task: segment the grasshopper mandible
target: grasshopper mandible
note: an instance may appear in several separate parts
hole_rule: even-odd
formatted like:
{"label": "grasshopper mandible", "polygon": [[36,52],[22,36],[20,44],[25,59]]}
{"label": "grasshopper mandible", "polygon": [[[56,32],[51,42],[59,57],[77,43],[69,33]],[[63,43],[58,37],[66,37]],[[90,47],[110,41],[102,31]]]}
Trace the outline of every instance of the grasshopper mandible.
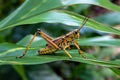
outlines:
{"label": "grasshopper mandible", "polygon": [[21,56],[15,57],[18,58],[22,58],[27,52],[29,48],[37,34],[38,34],[47,41],[46,47],[40,50],[38,50],[38,54],[40,55],[41,54],[49,54],[55,52],[59,50],[63,50],[69,58],[73,58],[72,57],[68,51],[67,52],[66,48],[70,48],[70,45],[73,43],[76,47],[78,49],[79,55],[80,53],[82,57],[85,58],[84,54],[83,53],[80,48],[78,42],[74,39],[78,39],[80,36],[80,32],[79,32],[82,27],[84,26],[88,19],[89,18],[84,18],[84,19],[81,26],[79,28],[72,31],[68,33],[67,34],[54,39],[52,38],[48,35],[43,32],[39,29],[35,33],[33,37],[29,43],[28,44],[25,50]]}

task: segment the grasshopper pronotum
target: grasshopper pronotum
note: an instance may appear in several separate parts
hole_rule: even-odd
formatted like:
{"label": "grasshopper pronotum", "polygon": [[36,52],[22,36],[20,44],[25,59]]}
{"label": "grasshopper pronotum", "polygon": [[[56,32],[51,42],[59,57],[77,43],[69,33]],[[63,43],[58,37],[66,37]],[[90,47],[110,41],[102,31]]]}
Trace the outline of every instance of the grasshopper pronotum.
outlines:
{"label": "grasshopper pronotum", "polygon": [[38,29],[37,33],[36,31],[33,37],[29,43],[28,44],[23,54],[22,55],[17,57],[18,58],[22,58],[27,52],[30,46],[37,34],[38,34],[48,42],[46,45],[46,47],[40,50],[38,50],[38,54],[49,54],[55,52],[59,50],[63,50],[66,54],[66,56],[67,54],[69,58],[73,58],[72,57],[66,49],[66,48],[70,48],[71,43],[73,43],[76,47],[77,48],[79,53],[80,53],[83,58],[85,58],[85,57],[82,51],[81,51],[79,46],[76,40],[74,39],[78,39],[80,36],[80,32],[79,32],[82,27],[83,27],[86,22],[87,22],[88,18],[85,18],[82,23],[82,24],[79,28],[72,31],[67,34],[54,39],[49,36],[43,32],[39,29]]}

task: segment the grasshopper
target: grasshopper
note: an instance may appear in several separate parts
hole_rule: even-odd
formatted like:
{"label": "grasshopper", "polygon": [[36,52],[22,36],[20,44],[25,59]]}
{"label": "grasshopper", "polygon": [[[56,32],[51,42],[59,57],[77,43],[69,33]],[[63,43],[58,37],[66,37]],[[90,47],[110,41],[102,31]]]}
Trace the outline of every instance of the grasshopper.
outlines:
{"label": "grasshopper", "polygon": [[72,58],[72,57],[68,51],[66,50],[67,48],[70,49],[70,45],[73,43],[76,47],[78,49],[79,55],[80,53],[82,57],[85,58],[84,54],[83,53],[80,48],[78,42],[74,39],[78,39],[80,36],[80,32],[79,32],[82,27],[84,26],[88,19],[89,18],[84,18],[84,19],[81,26],[79,28],[72,31],[68,33],[67,34],[54,39],[48,35],[44,33],[44,32],[39,29],[35,33],[33,36],[33,37],[28,44],[25,50],[21,56],[17,56],[16,58],[22,58],[27,52],[29,48],[37,34],[39,35],[47,41],[46,47],[40,50],[38,50],[38,55],[45,54],[49,54],[55,52],[59,50],[63,50],[68,57],[71,58]]}

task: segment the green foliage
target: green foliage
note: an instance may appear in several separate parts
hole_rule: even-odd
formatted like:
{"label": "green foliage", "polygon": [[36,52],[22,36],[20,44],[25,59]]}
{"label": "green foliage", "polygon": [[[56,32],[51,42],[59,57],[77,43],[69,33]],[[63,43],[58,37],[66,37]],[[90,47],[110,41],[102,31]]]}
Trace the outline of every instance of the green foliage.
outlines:
{"label": "green foliage", "polygon": [[[120,40],[118,39],[114,39],[110,36],[102,36],[104,37],[100,37],[90,38],[81,39],[77,42],[79,42],[79,44],[85,46],[83,45],[90,46],[118,46],[119,48],[120,44]],[[87,44],[86,45],[86,43],[87,43]]]}
{"label": "green foliage", "polygon": [[[64,6],[66,6],[76,4],[82,4],[84,3],[89,4],[93,4],[107,8],[112,10],[119,11],[120,9],[119,7],[113,4],[106,0],[107,1],[100,0],[96,1],[90,0],[87,2],[83,2],[79,0],[71,1],[65,1],[61,2],[61,0],[56,0],[50,4],[52,0],[47,1],[43,0],[40,1],[36,0],[37,1],[30,0],[26,0],[19,8],[5,19],[0,22],[0,30],[2,30],[19,25],[26,24],[30,24],[42,22],[55,23],[62,23],[67,25],[78,26],[83,20],[84,17],[75,13],[67,11],[55,10],[53,10]],[[71,51],[69,52],[73,55],[73,59],[69,59],[69,58],[65,56],[63,52],[57,52],[60,54],[54,55],[41,56],[39,57],[34,55],[31,53],[35,53],[35,51],[39,48],[40,48],[44,47],[39,45],[45,45],[45,43],[43,40],[35,41],[34,42],[31,47],[32,47],[30,51],[28,52],[28,56],[22,59],[15,59],[15,56],[19,55],[23,52],[25,47],[22,47],[27,45],[24,45],[28,43],[29,42],[25,42],[30,39],[30,37],[26,37],[26,38],[16,44],[6,43],[4,43],[0,44],[1,53],[0,56],[1,57],[0,64],[40,64],[54,61],[63,60],[68,60],[82,62],[93,64],[103,65],[111,67],[119,67],[119,64],[114,61],[100,61],[94,58],[91,58],[91,54],[85,54],[87,55],[87,59],[80,58],[76,50]],[[109,46],[113,45],[115,46],[119,46],[119,40],[111,39],[110,39],[103,41],[98,38],[94,39],[87,39],[79,40],[79,42],[81,45],[104,46]],[[115,29],[111,27],[104,25],[93,20],[89,19],[86,25],[91,28],[95,29],[96,30],[107,32],[120,35],[120,30]],[[105,2],[111,5],[108,6],[104,4],[103,3]],[[118,59],[117,62],[119,61]],[[31,5],[32,3],[32,7]],[[32,63],[31,61],[32,59]],[[27,7],[28,6],[30,7]]]}
{"label": "green foliage", "polygon": [[[109,12],[111,13],[107,13],[96,18],[94,19],[102,23],[104,23],[108,25],[112,25],[119,24],[120,22],[120,14],[119,16],[120,12]],[[116,19],[116,17],[117,17],[117,18]]]}
{"label": "green foliage", "polygon": [[[78,50],[71,50],[69,51],[73,57],[72,59],[69,59],[69,57],[65,55],[63,51],[60,51],[55,54],[48,55],[44,55],[36,56],[36,51],[40,49],[38,48],[43,48],[45,43],[46,42],[42,39],[37,37],[36,38],[28,52],[28,53],[24,58],[20,59],[16,59],[15,57],[19,55],[24,51],[26,44],[28,44],[29,40],[31,40],[32,36],[28,36],[24,38],[24,39],[17,43],[17,45],[8,43],[2,43],[0,46],[0,50],[1,48],[0,52],[1,51],[3,51],[0,56],[1,57],[0,64],[20,64],[18,65],[22,64],[26,65],[35,64],[41,64],[55,61],[64,60],[74,61],[86,63],[97,65],[105,66],[110,67],[120,67],[120,60],[108,61],[99,60],[94,57],[90,54],[89,53],[85,54],[87,58],[85,59],[81,57],[80,56],[77,51]],[[104,40],[101,40],[105,38],[94,38],[92,39],[84,39],[79,40],[79,43],[83,45],[86,45],[86,44],[86,43],[90,43],[91,44],[87,44],[88,45],[97,46],[119,46],[118,42],[120,42],[120,40],[110,39],[110,41],[108,37],[108,40],[102,41]],[[96,40],[98,39],[98,41]],[[107,44],[104,44],[105,43]]]}
{"label": "green foliage", "polygon": [[[5,19],[0,22],[0,31],[8,28],[23,24],[30,24],[42,22],[56,23],[57,22],[61,23],[66,24],[77,26],[79,26],[79,21],[82,21],[83,17],[82,16],[82,20],[80,15],[79,17],[71,13],[61,12],[57,11],[59,12],[54,11],[54,9],[60,8],[60,7],[72,5],[77,4],[86,4],[84,3],[88,4],[92,4],[104,7],[108,9],[119,11],[120,11],[120,8],[117,6],[111,3],[107,0],[105,1],[101,0],[93,1],[95,0],[83,1],[79,0],[71,1],[67,1],[55,0],[54,2],[51,0],[47,1],[43,0],[39,1],[37,0],[31,1],[33,0],[26,0],[23,5],[20,6],[15,12],[10,15]],[[115,30],[111,28],[105,27],[101,24],[99,22],[98,24],[94,21],[95,22],[91,21],[87,21],[90,22],[88,26],[89,26],[95,29],[99,29],[99,30],[109,32],[113,32],[117,34],[118,33],[119,35],[119,31]],[[101,27],[104,27],[105,29],[102,30],[101,29]],[[109,6],[106,5],[108,2]],[[56,15],[57,15],[57,17],[53,16]],[[52,4],[49,3],[53,2],[52,3]],[[69,23],[72,22],[72,24]],[[51,11],[52,9],[52,13]],[[106,4],[103,4],[104,3]],[[29,6],[31,7],[28,7]],[[109,31],[110,30],[112,31]]]}
{"label": "green foliage", "polygon": [[120,69],[116,68],[109,68],[118,75],[120,75]]}
{"label": "green foliage", "polygon": [[[120,65],[120,58],[116,59],[113,55],[111,59],[104,59],[104,57],[109,57],[110,53],[114,53],[115,52],[111,50],[111,47],[119,47],[120,45],[120,41],[119,39],[115,39],[109,35],[110,36],[103,36],[87,38],[80,38],[78,41],[81,47],[82,46],[103,46],[101,47],[105,49],[99,49],[103,51],[99,51],[97,55],[93,53],[95,52],[87,53],[85,50],[84,52],[86,56],[86,59],[82,58],[79,54],[77,50],[77,49],[68,50],[72,56],[74,58],[70,59],[63,51],[59,51],[54,54],[35,56],[37,55],[36,51],[40,49],[45,47],[46,41],[44,40],[40,37],[36,37],[31,46],[26,56],[20,59],[16,59],[16,56],[18,56],[22,54],[31,38],[34,36],[30,35],[29,35],[24,38],[18,42],[16,44],[4,41],[6,35],[11,33],[13,31],[11,31],[13,27],[17,27],[20,25],[31,24],[44,23],[42,22],[49,23],[53,23],[55,24],[60,23],[65,25],[65,27],[66,31],[73,30],[74,27],[71,26],[79,26],[85,17],[76,13],[75,13],[83,10],[87,8],[92,4],[92,5],[96,5],[104,8],[110,10],[114,11],[115,12],[108,13],[95,18],[95,20],[91,19],[89,19],[85,26],[96,31],[96,32],[100,31],[101,34],[103,32],[108,34],[108,33],[120,35],[120,30],[116,29],[108,25],[112,25],[120,23],[119,13],[120,11],[120,7],[112,3],[108,0],[53,0],[26,0],[21,6],[7,17],[0,22],[0,39],[3,43],[0,44],[0,65],[4,65],[9,64],[13,65],[13,68],[16,70],[23,80],[27,80],[24,69],[22,65],[28,65],[41,64],[58,61],[67,61],[78,62],[87,63],[86,67],[86,65],[79,66],[75,69],[74,70],[74,74],[73,76],[79,77],[79,74],[85,74],[90,75],[94,74],[94,79],[102,80],[104,80],[100,74],[102,74],[105,76],[110,76],[113,74],[108,68],[110,68],[110,69],[118,75],[120,75],[120,69],[119,71]],[[98,74],[98,68],[92,66],[93,65],[109,67],[107,68],[103,68]],[[82,76],[81,78],[84,80],[88,80],[93,79],[89,76]],[[69,11],[66,9],[69,5],[70,6],[75,9],[74,10],[72,10],[76,12]],[[58,27],[53,30],[52,30],[50,36],[57,29],[61,29],[60,24]],[[79,8],[74,6],[77,4],[78,5],[79,3]],[[110,47],[110,49],[104,50],[107,49],[103,47]],[[66,27],[66,25],[70,26],[72,27]],[[49,29],[53,27],[51,26],[50,25]],[[85,7],[84,4],[88,4]],[[45,28],[43,27],[45,26],[41,27],[39,28]],[[91,72],[92,74],[88,73]],[[87,64],[93,64],[91,65]],[[86,71],[83,70],[86,69]]]}

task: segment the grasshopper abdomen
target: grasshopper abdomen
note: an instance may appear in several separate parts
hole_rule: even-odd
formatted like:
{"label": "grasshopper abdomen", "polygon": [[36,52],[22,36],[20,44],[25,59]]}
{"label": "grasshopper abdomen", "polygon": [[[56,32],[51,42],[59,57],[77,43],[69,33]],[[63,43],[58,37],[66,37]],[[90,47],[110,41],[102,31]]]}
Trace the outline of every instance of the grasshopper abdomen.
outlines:
{"label": "grasshopper abdomen", "polygon": [[50,54],[57,51],[57,49],[53,48],[45,48],[38,50],[38,54],[41,54],[39,55],[44,54]]}

